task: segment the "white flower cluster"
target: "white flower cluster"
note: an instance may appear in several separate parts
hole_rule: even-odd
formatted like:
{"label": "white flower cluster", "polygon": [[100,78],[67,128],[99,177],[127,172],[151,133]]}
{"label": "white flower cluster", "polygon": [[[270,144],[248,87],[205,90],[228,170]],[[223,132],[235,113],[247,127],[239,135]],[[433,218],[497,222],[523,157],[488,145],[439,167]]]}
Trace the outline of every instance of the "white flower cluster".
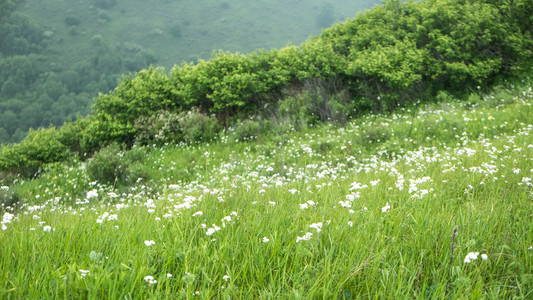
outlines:
{"label": "white flower cluster", "polygon": [[[480,253],[478,252],[469,252],[466,256],[464,260],[464,263],[470,263],[474,260],[477,260]],[[486,254],[481,254],[481,258],[484,260],[486,260],[488,259],[488,255]]]}

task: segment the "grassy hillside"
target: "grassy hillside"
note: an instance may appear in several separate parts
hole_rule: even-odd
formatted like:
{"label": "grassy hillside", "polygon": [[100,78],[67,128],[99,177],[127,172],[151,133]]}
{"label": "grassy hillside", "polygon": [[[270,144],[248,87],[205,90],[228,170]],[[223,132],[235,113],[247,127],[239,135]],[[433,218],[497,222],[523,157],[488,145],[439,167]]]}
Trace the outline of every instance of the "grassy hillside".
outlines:
{"label": "grassy hillside", "polygon": [[[471,96],[460,101],[449,97],[438,103],[405,108],[389,115],[369,115],[339,127],[327,123],[299,131],[281,128],[245,142],[238,131],[226,131],[218,141],[191,146],[137,147],[125,152],[111,146],[87,162],[72,161],[51,165],[36,179],[28,181],[16,179],[10,187],[2,187],[3,202],[21,200],[21,206],[5,209],[0,234],[0,294],[1,298],[115,298],[298,298],[355,299],[395,298],[510,298],[527,299],[533,297],[533,228],[530,221],[533,214],[533,89],[531,79],[514,86],[500,87],[490,94]],[[113,176],[125,176],[127,184],[103,183],[109,169],[117,171]]]}

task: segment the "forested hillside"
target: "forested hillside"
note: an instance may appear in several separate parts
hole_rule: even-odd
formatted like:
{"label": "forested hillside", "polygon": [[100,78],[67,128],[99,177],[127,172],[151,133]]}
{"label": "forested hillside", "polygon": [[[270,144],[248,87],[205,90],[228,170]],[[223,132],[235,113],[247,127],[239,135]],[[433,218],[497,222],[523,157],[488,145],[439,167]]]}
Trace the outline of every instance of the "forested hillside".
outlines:
{"label": "forested hillside", "polygon": [[259,48],[278,48],[290,43],[299,44],[311,35],[318,35],[321,29],[354,16],[359,11],[373,6],[377,1],[373,0],[349,1],[345,0],[332,2],[324,0],[294,1],[247,1],[243,0],[227,1],[203,0],[199,1],[121,0],[48,1],[22,0],[0,1],[2,13],[0,20],[0,143],[19,141],[26,135],[28,128],[46,127],[52,124],[57,126],[68,120],[76,119],[78,113],[85,115],[89,113],[94,97],[99,92],[106,93],[114,88],[123,74],[138,71],[152,64],[162,66],[169,70],[174,64],[210,58],[212,51],[220,49],[247,53]]}

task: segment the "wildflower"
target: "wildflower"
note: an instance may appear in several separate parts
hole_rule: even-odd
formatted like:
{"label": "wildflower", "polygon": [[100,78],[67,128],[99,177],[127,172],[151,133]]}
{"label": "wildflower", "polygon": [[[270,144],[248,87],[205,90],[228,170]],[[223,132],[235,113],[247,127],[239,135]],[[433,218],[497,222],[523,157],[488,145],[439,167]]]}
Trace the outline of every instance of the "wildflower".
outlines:
{"label": "wildflower", "polygon": [[89,272],[89,270],[85,270],[81,269],[78,271],[82,274],[80,274],[81,278],[85,278],[86,274],[87,276]]}
{"label": "wildflower", "polygon": [[342,207],[346,208],[350,208],[351,206],[351,202],[349,201],[339,201],[339,203]]}
{"label": "wildflower", "polygon": [[487,260],[488,259],[488,255],[486,254],[481,254],[481,258],[484,260]]}
{"label": "wildflower", "polygon": [[145,245],[149,247],[149,246],[154,245],[155,245],[155,241],[151,240],[145,240],[144,243]]}
{"label": "wildflower", "polygon": [[308,232],[303,236],[301,237],[297,237],[296,241],[297,243],[302,240],[308,241],[309,240],[312,238],[312,233]]}
{"label": "wildflower", "polygon": [[52,229],[52,227],[47,225],[43,227],[43,231],[46,232],[50,232]]}
{"label": "wildflower", "polygon": [[317,230],[317,232],[320,232],[321,230],[322,225],[323,227],[323,223],[321,222],[317,222],[319,223],[314,223],[309,226],[311,228],[313,228]]}
{"label": "wildflower", "polygon": [[98,193],[96,189],[94,189],[92,190],[87,192],[86,198],[89,199],[93,198],[98,197]]}
{"label": "wildflower", "polygon": [[263,243],[266,243],[270,241],[267,237],[263,237],[262,240]]}
{"label": "wildflower", "polygon": [[150,286],[157,283],[157,279],[156,281],[153,276],[145,276],[144,279],[148,284]]}
{"label": "wildflower", "polygon": [[308,204],[306,203],[302,203],[304,204],[299,204],[301,210],[302,209],[303,210],[308,208]]}
{"label": "wildflower", "polygon": [[387,206],[382,207],[382,209],[381,209],[384,214],[386,212],[391,208],[388,202],[386,205]]}
{"label": "wildflower", "polygon": [[230,276],[228,275],[224,275],[223,278],[223,280],[228,281],[230,278]]}
{"label": "wildflower", "polygon": [[351,221],[349,221],[348,224],[350,227],[353,227],[353,222]]}
{"label": "wildflower", "polygon": [[215,229],[211,228],[209,228],[206,233],[206,235],[211,236],[215,231]]}
{"label": "wildflower", "polygon": [[307,204],[311,206],[314,206],[316,203],[314,201],[310,200],[306,202],[308,203]]}
{"label": "wildflower", "polygon": [[476,260],[478,258],[479,252],[469,252],[466,256],[464,260],[464,263],[470,263],[472,260]]}
{"label": "wildflower", "polygon": [[203,212],[202,211],[198,211],[191,216],[202,216],[203,214]]}
{"label": "wildflower", "polygon": [[167,278],[171,278],[174,276],[172,274],[168,273],[166,275]]}

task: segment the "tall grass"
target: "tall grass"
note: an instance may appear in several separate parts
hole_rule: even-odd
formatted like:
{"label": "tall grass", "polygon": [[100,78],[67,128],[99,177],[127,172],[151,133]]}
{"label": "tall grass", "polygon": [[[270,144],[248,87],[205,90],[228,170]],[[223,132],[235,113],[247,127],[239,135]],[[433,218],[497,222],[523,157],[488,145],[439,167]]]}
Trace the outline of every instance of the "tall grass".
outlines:
{"label": "tall grass", "polygon": [[452,101],[410,108],[387,116],[368,116],[341,127],[322,125],[301,131],[262,137],[254,141],[238,143],[226,137],[210,144],[144,148],[149,176],[129,188],[120,189],[91,181],[82,162],[72,162],[49,167],[40,178],[27,182],[18,181],[8,188],[23,199],[23,204],[15,210],[5,209],[0,234],[0,298],[170,298],[304,298],[344,299],[367,298],[533,298],[533,187],[533,131],[532,87],[528,85],[521,88],[504,89],[469,103]]}

